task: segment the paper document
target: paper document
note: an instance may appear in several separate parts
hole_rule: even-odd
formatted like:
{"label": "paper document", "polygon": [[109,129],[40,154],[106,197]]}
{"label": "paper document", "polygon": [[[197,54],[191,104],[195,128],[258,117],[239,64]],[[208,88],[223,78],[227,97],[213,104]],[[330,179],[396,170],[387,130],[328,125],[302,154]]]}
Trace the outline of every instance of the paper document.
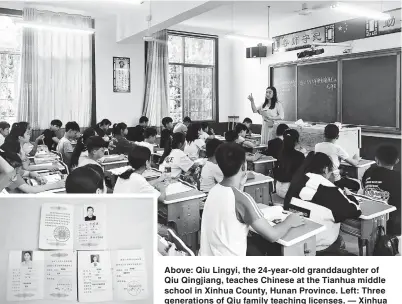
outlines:
{"label": "paper document", "polygon": [[191,187],[184,184],[180,182],[176,182],[176,183],[169,184],[166,188],[166,196],[172,195],[180,193],[188,192],[189,191],[193,190],[195,189]]}

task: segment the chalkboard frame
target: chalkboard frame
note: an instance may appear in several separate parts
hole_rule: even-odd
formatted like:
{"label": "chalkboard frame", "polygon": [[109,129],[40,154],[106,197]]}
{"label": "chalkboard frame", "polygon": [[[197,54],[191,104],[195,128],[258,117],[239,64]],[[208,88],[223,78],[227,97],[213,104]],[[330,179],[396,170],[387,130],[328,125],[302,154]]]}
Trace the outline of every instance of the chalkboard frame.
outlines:
{"label": "chalkboard frame", "polygon": [[[361,127],[362,131],[368,132],[394,134],[401,134],[401,120],[400,116],[401,104],[401,48],[390,48],[392,49],[379,50],[375,51],[345,54],[334,56],[320,57],[316,57],[273,64],[268,66],[269,82],[271,86],[273,83],[273,77],[272,77],[274,68],[282,67],[292,65],[296,65],[296,72],[299,66],[309,64],[315,64],[324,63],[330,61],[337,61],[338,65],[338,81],[337,104],[337,121],[342,122],[342,61],[346,60],[366,58],[382,56],[389,56],[396,55],[397,57],[396,97],[396,127],[384,127],[361,125],[356,125]],[[296,119],[299,119],[298,114],[296,110]],[[297,75],[296,73],[296,82],[298,82]],[[298,89],[296,85],[296,95]],[[296,106],[298,101],[296,97]]]}

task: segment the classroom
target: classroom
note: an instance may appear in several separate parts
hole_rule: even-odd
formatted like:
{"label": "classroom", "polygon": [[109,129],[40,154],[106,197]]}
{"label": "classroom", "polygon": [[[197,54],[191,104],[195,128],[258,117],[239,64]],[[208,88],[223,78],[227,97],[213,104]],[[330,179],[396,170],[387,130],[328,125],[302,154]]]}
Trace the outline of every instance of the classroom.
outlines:
{"label": "classroom", "polygon": [[158,200],[158,253],[163,256],[272,256],[341,256],[398,255],[400,250],[401,188],[401,5],[400,1],[206,1],[103,0],[95,1],[0,1],[0,185],[1,195],[85,193],[100,194],[153,194]]}

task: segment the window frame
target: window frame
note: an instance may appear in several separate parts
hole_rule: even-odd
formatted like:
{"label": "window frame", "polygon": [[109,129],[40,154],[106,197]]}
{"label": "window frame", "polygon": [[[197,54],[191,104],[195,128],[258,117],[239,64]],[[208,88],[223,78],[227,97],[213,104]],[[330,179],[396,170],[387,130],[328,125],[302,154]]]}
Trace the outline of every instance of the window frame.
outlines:
{"label": "window frame", "polygon": [[[215,35],[211,35],[196,33],[178,31],[168,30],[168,36],[178,36],[182,37],[183,41],[182,55],[183,57],[183,63],[173,62],[168,62],[168,65],[179,65],[182,69],[182,75],[181,84],[183,89],[182,100],[182,119],[185,117],[184,112],[184,68],[188,67],[189,68],[193,67],[198,68],[213,68],[213,90],[212,119],[206,120],[199,120],[194,122],[211,122],[209,123],[219,122],[219,58],[219,38]],[[206,39],[210,39],[214,41],[214,65],[193,64],[185,63],[185,49],[184,38],[191,38]]]}

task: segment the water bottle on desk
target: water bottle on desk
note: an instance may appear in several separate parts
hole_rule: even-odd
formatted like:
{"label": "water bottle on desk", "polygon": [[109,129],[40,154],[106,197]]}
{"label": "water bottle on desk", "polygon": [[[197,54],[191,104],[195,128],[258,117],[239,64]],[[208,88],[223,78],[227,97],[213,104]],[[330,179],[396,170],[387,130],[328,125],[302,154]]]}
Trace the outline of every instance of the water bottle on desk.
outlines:
{"label": "water bottle on desk", "polygon": [[171,166],[168,164],[167,163],[164,170],[165,180],[170,184],[172,180],[171,170]]}

